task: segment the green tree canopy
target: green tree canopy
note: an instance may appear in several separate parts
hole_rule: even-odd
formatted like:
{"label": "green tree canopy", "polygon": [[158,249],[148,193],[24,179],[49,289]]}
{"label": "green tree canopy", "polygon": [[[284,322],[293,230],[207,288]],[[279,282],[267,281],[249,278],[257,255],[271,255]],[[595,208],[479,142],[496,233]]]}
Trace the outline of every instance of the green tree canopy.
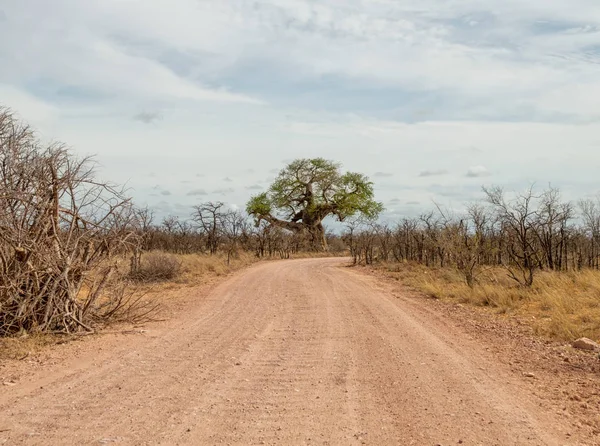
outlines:
{"label": "green tree canopy", "polygon": [[351,172],[341,173],[341,164],[320,158],[298,159],[292,162],[281,171],[267,192],[252,197],[247,204],[247,212],[255,217],[258,223],[263,220],[280,227],[297,232],[307,232],[311,237],[311,243],[315,249],[327,249],[322,222],[324,218],[331,215],[340,221],[356,215],[361,215],[371,219],[376,218],[383,209],[383,205],[374,200],[373,183],[363,174]]}

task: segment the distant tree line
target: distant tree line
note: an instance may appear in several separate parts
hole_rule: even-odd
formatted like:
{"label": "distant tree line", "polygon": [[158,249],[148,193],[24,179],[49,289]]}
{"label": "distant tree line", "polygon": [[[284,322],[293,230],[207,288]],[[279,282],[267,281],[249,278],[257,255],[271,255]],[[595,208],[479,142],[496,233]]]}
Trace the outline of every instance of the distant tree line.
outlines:
{"label": "distant tree line", "polygon": [[490,266],[503,267],[515,282],[524,286],[532,286],[536,271],[546,270],[565,271],[586,268],[600,269],[600,198],[581,200],[575,203],[562,200],[559,190],[551,187],[538,193],[532,187],[524,192],[510,196],[500,187],[484,188],[485,199],[480,202],[471,204],[464,213],[459,215],[438,206],[432,211],[415,218],[405,218],[394,224],[355,221],[347,226],[343,238],[350,250],[355,263],[394,262],[415,262],[432,267],[453,267],[460,271],[469,286],[474,286],[482,269]]}
{"label": "distant tree line", "polygon": [[[188,254],[199,253],[213,255],[219,253],[226,254],[228,260],[242,251],[254,253],[258,257],[274,257],[287,258],[302,251],[311,251],[313,246],[310,234],[290,231],[263,221],[257,222],[244,212],[228,208],[223,202],[215,202],[209,201],[195,206],[189,218],[184,220],[177,216],[165,216],[160,222],[156,222],[153,213],[148,209],[138,210],[139,227],[138,232],[141,242],[137,252],[141,255],[144,251],[160,250],[177,254]],[[331,252],[339,252],[346,249],[339,235],[329,232],[325,235]]]}

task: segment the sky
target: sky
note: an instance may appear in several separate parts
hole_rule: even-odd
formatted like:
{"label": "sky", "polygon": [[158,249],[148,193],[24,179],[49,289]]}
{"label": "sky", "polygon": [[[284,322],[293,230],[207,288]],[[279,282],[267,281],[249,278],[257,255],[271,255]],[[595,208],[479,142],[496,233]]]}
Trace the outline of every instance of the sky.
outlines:
{"label": "sky", "polygon": [[348,170],[367,174],[375,184],[376,197],[386,205],[386,220],[417,215],[438,204],[460,210],[465,204],[482,196],[481,185],[502,185],[508,190],[520,190],[535,182],[541,189],[550,184],[561,189],[565,200],[587,198],[600,192],[600,2],[596,0],[197,0],[0,0],[0,101],[36,128],[42,141],[64,141],[78,156],[95,155],[100,178],[127,185],[137,204],[151,206],[159,217],[170,214],[188,217],[194,204],[217,200],[242,209],[251,195],[263,191],[285,163],[300,157],[321,157],[338,161]]}

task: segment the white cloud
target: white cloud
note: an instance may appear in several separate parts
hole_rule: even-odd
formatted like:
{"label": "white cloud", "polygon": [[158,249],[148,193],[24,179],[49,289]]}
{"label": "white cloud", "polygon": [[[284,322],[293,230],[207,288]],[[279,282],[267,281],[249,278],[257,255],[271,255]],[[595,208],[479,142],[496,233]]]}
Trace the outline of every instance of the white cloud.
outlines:
{"label": "white cloud", "polygon": [[436,169],[432,170],[424,170],[420,172],[419,173],[419,177],[427,177],[444,175],[448,173],[448,171],[444,169]]}
{"label": "white cloud", "polygon": [[[124,2],[107,1],[100,4],[82,3],[71,0],[59,0],[50,5],[41,0],[35,0],[27,4],[20,2],[9,2],[4,8],[5,23],[0,28],[0,57],[4,63],[0,82],[17,82],[21,80],[45,84],[41,89],[60,90],[65,86],[76,90],[75,95],[102,95],[121,98],[128,97],[142,102],[186,100],[261,103],[246,95],[230,92],[224,86],[208,87],[202,83],[179,75],[156,58],[157,54],[145,54],[136,47],[152,46],[143,33],[135,34],[136,25],[135,9],[130,10],[131,15],[119,16],[119,10],[125,6]],[[160,32],[169,22],[167,14],[152,25],[148,22],[146,30],[155,29]],[[138,6],[138,13],[151,9],[151,5],[164,2],[128,2],[130,7]],[[166,40],[155,43],[170,45],[175,43],[168,39],[169,34],[165,34]],[[179,8],[169,8],[171,13]]]}
{"label": "white cloud", "polygon": [[[466,0],[448,3],[438,0],[397,2],[356,0],[344,4],[330,0],[318,4],[297,0],[264,0],[248,3],[243,1],[141,0],[83,3],[72,0],[58,0],[50,6],[43,0],[10,3],[4,7],[6,19],[1,32],[0,56],[8,62],[2,76],[11,80],[44,78],[108,95],[125,95],[144,101],[167,101],[198,100],[258,103],[262,100],[219,83],[226,77],[234,84],[248,74],[244,67],[262,64],[266,77],[288,81],[318,81],[324,76],[335,76],[350,82],[424,92],[436,91],[449,100],[462,102],[482,117],[523,110],[545,119],[551,113],[564,113],[585,118],[594,108],[592,98],[582,111],[580,103],[587,96],[563,94],[581,81],[596,99],[600,85],[590,46],[598,45],[600,32],[593,25],[600,17],[600,6],[592,0],[515,2],[492,1],[487,12],[480,2]],[[571,21],[571,26],[551,33],[538,31],[531,24],[547,22],[549,27]],[[556,91],[556,102],[547,98],[548,91]],[[11,42],[20,41],[17,51]]]}
{"label": "white cloud", "polygon": [[162,119],[162,115],[158,112],[143,112],[136,114],[133,118],[134,120],[139,121],[146,124],[151,124],[155,122],[159,121]]}
{"label": "white cloud", "polygon": [[185,195],[190,196],[198,196],[207,195],[207,192],[203,189],[195,189],[190,191]]}
{"label": "white cloud", "polygon": [[[55,107],[27,92],[13,86],[0,83],[0,107],[7,107],[12,108],[12,111],[17,113],[22,118],[33,124],[58,118],[59,110]],[[10,107],[14,104],[18,105],[17,109]]]}
{"label": "white cloud", "polygon": [[479,166],[472,166],[468,168],[466,175],[466,177],[473,178],[477,178],[484,177],[492,175],[491,174],[485,166],[477,165]]}
{"label": "white cloud", "polygon": [[213,194],[220,195],[229,195],[234,193],[236,191],[232,188],[219,188],[221,189],[216,189],[212,191]]}
{"label": "white cloud", "polygon": [[[349,170],[384,174],[374,176],[379,200],[399,199],[404,211],[444,198],[460,201],[476,195],[479,180],[514,185],[531,180],[565,186],[574,198],[595,187],[600,160],[600,78],[597,73],[600,56],[600,4],[595,0],[489,0],[402,0],[323,0],[318,3],[306,0],[142,0],[87,2],[72,0],[7,0],[0,7],[0,100],[40,128],[43,138],[65,140],[80,154],[97,153],[104,177],[129,183],[138,200],[144,201],[157,180],[185,207],[198,195],[225,194],[237,203],[244,203],[251,190],[218,188],[230,175],[238,184],[255,185],[267,171],[277,175],[285,160],[316,155],[338,160]],[[191,191],[181,186],[181,179],[203,177]],[[160,124],[143,126],[131,119],[153,123],[161,116]],[[146,176],[152,170],[160,180]]]}

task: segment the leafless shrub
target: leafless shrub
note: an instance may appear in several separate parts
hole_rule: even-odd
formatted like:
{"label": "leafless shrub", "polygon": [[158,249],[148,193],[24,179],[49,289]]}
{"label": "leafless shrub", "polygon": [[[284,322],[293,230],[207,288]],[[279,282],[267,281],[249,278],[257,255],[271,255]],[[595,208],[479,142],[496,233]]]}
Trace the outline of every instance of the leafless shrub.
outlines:
{"label": "leafless shrub", "polygon": [[70,332],[81,330],[92,330],[91,324],[98,313],[98,305],[117,268],[111,261],[115,256],[128,252],[137,242],[131,203],[121,190],[95,179],[93,170],[94,164],[90,159],[77,159],[61,143],[43,147],[30,128],[18,121],[8,109],[0,109],[0,335],[9,335],[23,330],[45,332],[51,331]]}
{"label": "leafless shrub", "polygon": [[137,269],[131,271],[130,276],[134,280],[147,282],[158,281],[165,281],[175,279],[180,275],[182,267],[181,263],[175,256],[161,252],[151,252],[142,256],[141,261]]}
{"label": "leafless shrub", "polygon": [[138,324],[156,320],[155,316],[159,308],[158,304],[146,299],[146,294],[140,294],[135,291],[129,290],[125,284],[121,284],[109,292],[108,298],[104,299],[98,307],[94,317],[100,322],[124,322]]}
{"label": "leafless shrub", "polygon": [[377,252],[380,253],[386,249],[381,249],[379,234],[378,232],[382,230],[387,230],[387,226],[381,226],[377,225],[371,221],[360,218],[349,220],[346,225],[346,231],[342,237],[349,249],[355,265],[362,264],[369,265],[373,263]]}

